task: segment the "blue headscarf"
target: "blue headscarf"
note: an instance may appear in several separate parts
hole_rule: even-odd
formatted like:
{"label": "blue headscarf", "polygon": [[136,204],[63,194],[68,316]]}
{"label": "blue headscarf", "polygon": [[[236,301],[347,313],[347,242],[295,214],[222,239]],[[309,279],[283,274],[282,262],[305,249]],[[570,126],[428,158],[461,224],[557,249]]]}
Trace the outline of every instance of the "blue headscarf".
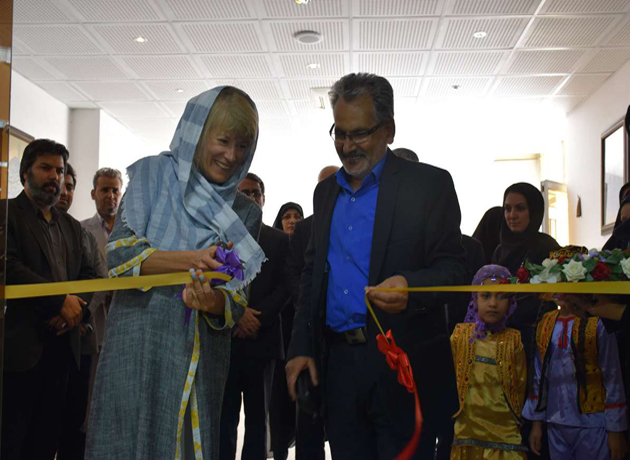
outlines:
{"label": "blue headscarf", "polygon": [[[262,250],[232,208],[239,182],[246,176],[253,159],[257,141],[257,136],[247,150],[242,164],[224,184],[211,184],[194,166],[193,159],[205,122],[218,95],[226,86],[214,88],[195,97],[188,102],[170,145],[170,150],[155,156],[143,158],[130,166],[127,170],[130,180],[125,196],[123,220],[139,237],[145,237],[155,249],[166,251],[199,250],[207,248],[219,240],[226,243],[232,241],[244,267],[244,279],[242,283],[235,279],[228,284],[231,288],[238,289],[252,281],[259,271],[265,256]],[[255,111],[255,104],[249,99]]]}

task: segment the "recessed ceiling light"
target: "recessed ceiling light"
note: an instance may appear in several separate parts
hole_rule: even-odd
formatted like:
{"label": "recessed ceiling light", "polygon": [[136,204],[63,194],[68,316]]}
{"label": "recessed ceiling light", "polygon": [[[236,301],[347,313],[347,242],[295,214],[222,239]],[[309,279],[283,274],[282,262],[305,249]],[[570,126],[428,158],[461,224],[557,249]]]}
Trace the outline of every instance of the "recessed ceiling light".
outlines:
{"label": "recessed ceiling light", "polygon": [[296,40],[300,43],[310,45],[319,43],[323,40],[323,36],[319,33],[315,31],[305,30],[307,31],[298,31],[293,35]]}
{"label": "recessed ceiling light", "polygon": [[177,93],[184,93],[184,89],[180,88],[179,88],[175,90]]}
{"label": "recessed ceiling light", "polygon": [[144,43],[148,40],[147,39],[141,36],[138,36],[134,38],[134,41],[138,43]]}
{"label": "recessed ceiling light", "polygon": [[304,5],[309,3],[309,0],[295,0],[296,4],[304,4]]}
{"label": "recessed ceiling light", "polygon": [[316,69],[320,67],[320,64],[318,63],[310,63],[306,66],[311,69]]}
{"label": "recessed ceiling light", "polygon": [[483,31],[478,31],[473,34],[473,37],[479,39],[487,37],[487,32]]}

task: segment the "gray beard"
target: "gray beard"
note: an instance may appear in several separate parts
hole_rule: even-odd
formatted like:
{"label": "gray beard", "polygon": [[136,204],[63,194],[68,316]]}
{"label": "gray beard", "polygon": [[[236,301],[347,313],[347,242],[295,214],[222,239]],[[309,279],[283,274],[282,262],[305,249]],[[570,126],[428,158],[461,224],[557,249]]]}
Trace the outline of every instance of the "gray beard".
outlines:
{"label": "gray beard", "polygon": [[59,200],[61,194],[61,190],[60,186],[56,192],[48,192],[42,188],[38,188],[34,181],[32,173],[29,171],[27,174],[27,178],[25,186],[28,190],[29,194],[36,204],[43,207],[52,206]]}

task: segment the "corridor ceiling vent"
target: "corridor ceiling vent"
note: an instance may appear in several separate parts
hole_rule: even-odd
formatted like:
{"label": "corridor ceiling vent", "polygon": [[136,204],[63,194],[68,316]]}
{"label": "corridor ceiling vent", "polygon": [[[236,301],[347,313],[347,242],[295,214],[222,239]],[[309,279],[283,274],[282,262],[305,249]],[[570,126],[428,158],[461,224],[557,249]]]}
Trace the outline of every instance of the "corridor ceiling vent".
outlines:
{"label": "corridor ceiling vent", "polygon": [[319,43],[323,41],[323,37],[319,32],[308,30],[300,31],[296,32],[293,36],[299,43],[307,45],[313,45]]}

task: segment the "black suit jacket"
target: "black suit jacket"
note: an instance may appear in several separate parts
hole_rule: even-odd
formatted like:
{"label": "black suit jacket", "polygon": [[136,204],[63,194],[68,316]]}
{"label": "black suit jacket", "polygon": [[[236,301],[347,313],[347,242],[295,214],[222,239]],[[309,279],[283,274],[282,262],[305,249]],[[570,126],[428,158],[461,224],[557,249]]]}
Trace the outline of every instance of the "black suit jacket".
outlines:
{"label": "black suit jacket", "polygon": [[[22,192],[17,198],[8,201],[7,263],[6,280],[7,285],[46,283],[52,282],[51,265],[54,261],[49,260],[44,250],[46,238],[38,222],[36,213],[26,194]],[[58,315],[66,296],[39,297],[7,301],[4,338],[5,342],[4,370],[10,372],[19,372],[32,369],[37,365],[42,353],[48,320]],[[96,273],[88,262],[81,243],[82,231],[80,223],[65,212],[60,212],[59,225],[66,244],[66,267],[69,281],[96,278]],[[66,333],[77,367],[80,361],[80,333],[76,328]],[[80,296],[89,303],[91,295]]]}
{"label": "black suit jacket", "polygon": [[290,238],[290,249],[289,256],[287,260],[287,276],[292,303],[297,305],[299,294],[300,282],[302,273],[305,263],[305,254],[307,250],[311,235],[311,230],[313,219],[312,215],[305,219],[296,223],[294,231]]}
{"label": "black suit jacket", "polygon": [[[466,280],[465,252],[461,244],[459,204],[449,172],[421,163],[414,163],[398,158],[388,151],[379,186],[370,262],[369,283],[373,287],[393,275],[403,275],[411,286],[434,286],[459,284]],[[418,388],[424,415],[428,418],[453,414],[458,409],[457,392],[451,350],[444,317],[444,296],[439,294],[411,294],[406,311],[396,315],[386,313],[378,309],[376,313],[385,330],[391,329],[398,345],[408,353]],[[307,252],[295,322],[288,358],[306,356],[315,357],[320,374],[320,382],[326,382],[322,376],[327,348],[325,337],[326,307],[327,257],[332,216],[340,189],[334,175],[317,185],[314,196],[314,210],[312,234]],[[413,427],[413,397],[396,382],[396,374],[387,367],[384,356],[379,353],[374,338],[379,333],[373,320],[367,315],[368,345],[373,351],[373,365],[377,366],[383,381],[382,390],[395,419],[402,422],[401,429],[407,430]]]}
{"label": "black suit jacket", "polygon": [[236,338],[232,339],[233,356],[245,356],[275,359],[284,359],[284,352],[280,314],[289,297],[285,275],[285,263],[289,247],[289,239],[288,235],[277,229],[263,224],[258,241],[268,260],[262,266],[261,271],[251,284],[249,303],[250,307],[262,313],[257,317],[262,324],[256,337],[244,339]]}

